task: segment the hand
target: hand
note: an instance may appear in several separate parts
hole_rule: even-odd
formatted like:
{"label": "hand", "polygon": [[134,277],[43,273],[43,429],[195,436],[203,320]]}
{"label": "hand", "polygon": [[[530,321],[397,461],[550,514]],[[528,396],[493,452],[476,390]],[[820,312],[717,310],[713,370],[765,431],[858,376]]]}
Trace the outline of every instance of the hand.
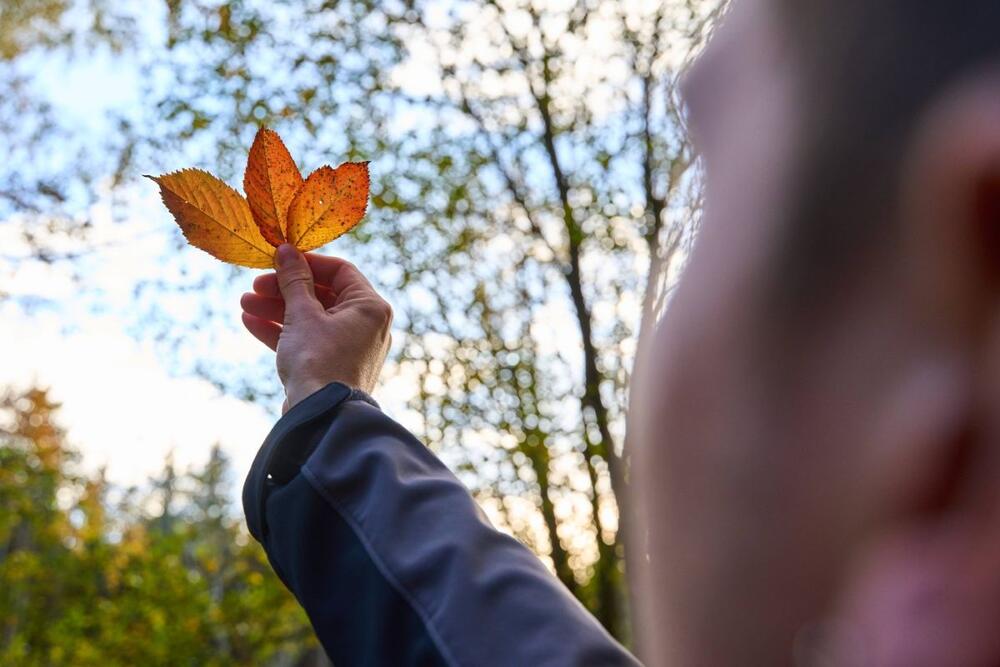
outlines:
{"label": "hand", "polygon": [[389,348],[392,310],[355,266],[344,260],[332,257],[299,253],[293,246],[286,244],[278,248],[275,256],[276,272],[257,277],[253,284],[254,293],[245,293],[241,300],[243,324],[254,336],[277,353],[276,362],[278,374],[286,391],[285,411],[334,380],[368,392],[373,391]]}

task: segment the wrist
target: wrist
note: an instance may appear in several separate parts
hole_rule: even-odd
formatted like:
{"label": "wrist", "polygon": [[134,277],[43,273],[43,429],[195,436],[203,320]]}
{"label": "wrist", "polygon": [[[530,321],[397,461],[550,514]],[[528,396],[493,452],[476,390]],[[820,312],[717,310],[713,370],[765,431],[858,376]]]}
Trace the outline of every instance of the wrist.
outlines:
{"label": "wrist", "polygon": [[321,389],[329,383],[318,380],[310,379],[287,383],[285,387],[287,409],[290,409],[309,396]]}
{"label": "wrist", "polygon": [[290,381],[285,384],[286,401],[285,412],[299,402],[333,382],[338,382],[353,390],[362,392],[365,396],[369,396],[369,400],[374,403],[370,396],[371,388],[366,386],[363,382],[340,377],[329,377],[321,378],[309,377]]}

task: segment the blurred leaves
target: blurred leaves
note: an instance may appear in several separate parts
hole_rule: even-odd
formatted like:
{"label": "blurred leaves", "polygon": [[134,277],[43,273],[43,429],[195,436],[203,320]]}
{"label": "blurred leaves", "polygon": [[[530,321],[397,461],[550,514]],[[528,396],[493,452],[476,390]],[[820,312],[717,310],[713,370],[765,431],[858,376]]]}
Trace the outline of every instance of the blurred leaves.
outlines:
{"label": "blurred leaves", "polygon": [[[0,60],[11,60],[33,49],[50,48],[67,45],[80,46],[92,46],[99,43],[104,43],[119,51],[134,43],[135,25],[131,17],[116,10],[113,0],[6,0],[0,7]],[[73,23],[66,18],[75,10],[78,17],[86,17],[86,21]]]}
{"label": "blurred leaves", "polygon": [[[322,164],[333,154],[354,161],[372,160],[370,218],[342,246],[396,307],[399,331],[386,379],[410,391],[408,422],[467,482],[496,521],[537,551],[614,634],[627,640],[622,566],[627,525],[620,517],[629,464],[624,432],[628,382],[638,340],[662,315],[700,219],[701,185],[677,89],[680,74],[726,4],[720,0],[456,0],[166,0],[152,32],[128,54],[140,75],[142,108],[125,113],[110,149],[77,163],[125,188],[135,164],[164,171],[196,163],[230,180],[237,175],[257,127],[271,124],[303,163]],[[41,199],[40,181],[0,171],[0,214],[13,211],[40,222],[72,207]],[[238,369],[213,368],[207,360],[201,366],[220,384],[247,397],[273,394],[275,381]],[[190,329],[154,315],[144,326],[182,350]],[[225,305],[200,303],[198,322],[206,328],[226,322]],[[36,150],[61,132],[59,123],[39,111],[36,137]],[[65,189],[90,177],[42,169],[38,174]],[[60,230],[81,230],[85,223],[69,214]],[[3,197],[11,189],[27,207]]]}
{"label": "blurred leaves", "polygon": [[273,573],[259,545],[249,537],[229,505],[230,469],[225,456],[216,447],[204,467],[182,475],[169,460],[162,475],[145,491],[112,488],[100,473],[86,476],[77,471],[76,458],[57,422],[58,407],[43,389],[7,394],[0,403],[0,650],[0,665],[290,665],[319,651],[304,613]]}

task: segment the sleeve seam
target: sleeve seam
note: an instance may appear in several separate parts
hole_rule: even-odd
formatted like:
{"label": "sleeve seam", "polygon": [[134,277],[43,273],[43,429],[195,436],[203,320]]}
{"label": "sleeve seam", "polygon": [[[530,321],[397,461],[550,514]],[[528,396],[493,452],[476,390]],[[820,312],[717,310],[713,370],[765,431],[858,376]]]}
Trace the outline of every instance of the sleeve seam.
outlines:
{"label": "sleeve seam", "polygon": [[330,495],[307,465],[302,465],[301,473],[313,488],[340,516],[351,529],[376,567],[389,584],[411,607],[421,620],[438,650],[447,663],[453,667],[458,667],[459,663],[454,657],[436,628],[427,612],[400,582],[377,552],[352,515],[348,512]]}

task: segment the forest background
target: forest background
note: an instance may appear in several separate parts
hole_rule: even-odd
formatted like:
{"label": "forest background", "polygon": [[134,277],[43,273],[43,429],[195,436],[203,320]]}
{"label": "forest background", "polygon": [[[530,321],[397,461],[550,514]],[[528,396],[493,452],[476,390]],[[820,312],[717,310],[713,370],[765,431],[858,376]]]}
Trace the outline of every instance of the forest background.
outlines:
{"label": "forest background", "polygon": [[661,318],[698,226],[702,194],[697,159],[688,142],[676,83],[724,9],[723,0],[164,0],[1,0],[0,10],[0,279],[0,574],[0,664],[326,664],[305,619],[246,532],[237,500],[243,475],[281,407],[272,358],[240,328],[238,299],[257,272],[223,265],[185,244],[144,174],[197,165],[239,185],[248,147],[261,124],[279,131],[303,170],[347,160],[371,160],[373,198],[362,226],[327,249],[361,266],[395,308],[394,343],[378,397],[388,413],[420,436],[467,484],[496,525],[526,543],[615,636],[630,643],[624,548],[628,453],[624,430],[630,372],[638,341]]}

